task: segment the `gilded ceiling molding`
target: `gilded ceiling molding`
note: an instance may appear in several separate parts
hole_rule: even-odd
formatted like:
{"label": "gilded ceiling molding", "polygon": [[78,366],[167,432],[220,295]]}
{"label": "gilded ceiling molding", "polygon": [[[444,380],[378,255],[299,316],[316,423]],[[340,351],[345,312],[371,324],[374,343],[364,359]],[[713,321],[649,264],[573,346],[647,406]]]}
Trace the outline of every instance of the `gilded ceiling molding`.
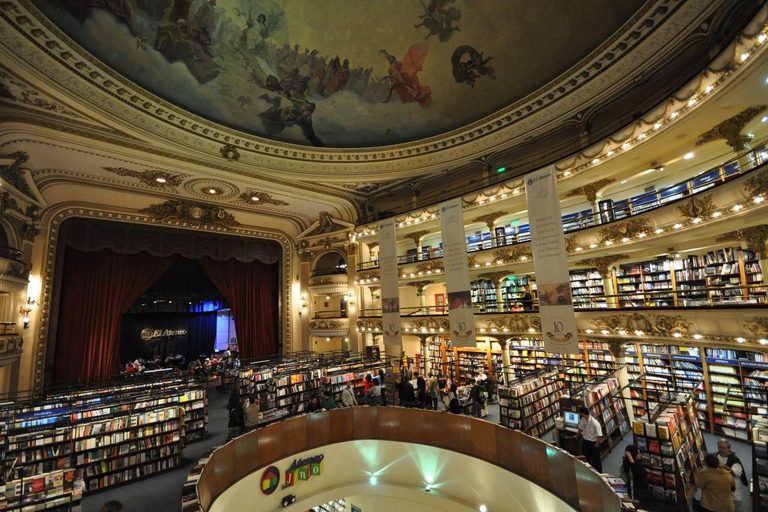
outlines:
{"label": "gilded ceiling molding", "polygon": [[[52,295],[57,249],[61,225],[64,220],[74,217],[98,219],[102,220],[146,224],[156,224],[154,220],[147,216],[125,211],[117,211],[105,208],[96,208],[67,205],[59,205],[45,212],[43,219],[46,229],[46,234],[43,254],[44,259],[41,278],[41,296],[38,302],[40,314],[37,330],[37,341],[35,349],[35,366],[33,380],[33,387],[36,392],[42,392],[44,383],[44,372],[47,353],[47,345],[51,323],[51,313]],[[283,263],[281,267],[281,302],[283,309],[283,316],[281,326],[284,352],[295,351],[293,336],[291,286],[293,273],[293,242],[288,236],[282,233],[244,227],[233,227],[228,230],[228,234],[274,240],[281,244],[283,251]],[[187,226],[180,226],[185,229],[192,229]]]}
{"label": "gilded ceiling molding", "polygon": [[348,321],[347,319],[334,319],[330,320],[322,319],[312,319],[309,323],[309,331],[323,331],[342,332],[340,331],[348,332],[349,328]]}
{"label": "gilded ceiling molding", "polygon": [[355,284],[359,284],[361,285],[371,283],[375,283],[379,281],[380,275],[378,270],[372,270],[366,271],[357,272],[355,278]]}
{"label": "gilded ceiling molding", "polygon": [[318,225],[313,229],[310,232],[302,234],[302,238],[315,236],[349,229],[349,227],[336,221],[332,216],[330,212],[323,211],[319,213],[318,220]]}
{"label": "gilded ceiling molding", "polygon": [[161,223],[193,227],[206,227],[223,230],[240,225],[230,213],[217,206],[197,202],[182,200],[170,200],[163,203],[151,205],[147,208],[142,209],[138,212],[146,214],[155,221]]}
{"label": "gilded ceiling molding", "polygon": [[754,197],[768,194],[768,170],[764,170],[745,180],[744,186],[747,196]]}
{"label": "gilded ceiling molding", "polygon": [[693,197],[688,201],[677,206],[676,209],[682,219],[688,224],[703,220],[707,220],[712,218],[717,209],[713,194],[701,197]]}
{"label": "gilded ceiling molding", "polygon": [[598,235],[598,239],[600,243],[610,242],[616,243],[626,238],[630,239],[635,238],[640,234],[647,235],[651,234],[651,227],[649,219],[642,217],[611,224],[606,227],[599,230]]}
{"label": "gilded ceiling molding", "polygon": [[[303,164],[292,163],[291,168],[299,172],[360,173],[354,166],[335,165],[318,167],[318,163],[380,162],[389,159],[385,168],[377,167],[379,173],[424,167],[424,160],[405,158],[409,156],[429,156],[434,165],[455,161],[463,155],[482,153],[481,147],[497,147],[509,140],[509,127],[516,124],[516,136],[532,136],[545,125],[560,119],[576,105],[583,109],[586,103],[598,101],[597,91],[605,83],[620,83],[622,77],[637,69],[637,62],[650,62],[660,49],[675,47],[671,43],[681,40],[699,27],[694,21],[711,14],[718,5],[706,0],[669,0],[661,8],[654,8],[655,2],[648,2],[613,36],[564,75],[534,93],[492,116],[457,131],[405,145],[351,153],[346,150],[318,150],[267,141],[235,132],[192,115],[140,89],[110,70],[106,70],[88,54],[80,54],[56,28],[41,20],[42,16],[28,0],[1,3],[8,14],[8,23],[15,30],[3,30],[6,46],[13,47],[25,39],[36,46],[35,53],[44,52],[56,62],[68,61],[68,72],[79,74],[82,82],[105,92],[104,96],[93,101],[103,101],[108,111],[120,107],[124,116],[135,124],[135,117],[144,116],[153,122],[152,130],[177,141],[193,135],[201,141],[195,145],[208,154],[219,153],[222,143],[232,144],[242,151],[252,152],[250,163],[280,171],[283,166],[274,161],[282,159],[304,160]],[[656,30],[668,22],[691,29],[687,31]],[[59,81],[82,92],[83,86],[75,81]],[[46,60],[26,52],[24,57],[42,62]],[[435,159],[430,153],[441,152],[441,158]],[[464,146],[469,144],[473,146],[469,151]],[[17,39],[12,42],[7,40],[13,36]]]}
{"label": "gilded ceiling molding", "polygon": [[492,260],[495,262],[510,263],[532,259],[533,255],[530,243],[522,244],[502,249],[495,250],[492,254]]}
{"label": "gilded ceiling molding", "polygon": [[16,262],[10,262],[8,265],[6,271],[2,274],[5,276],[26,281],[28,281],[29,277],[30,267],[22,263]]}
{"label": "gilded ceiling molding", "polygon": [[585,266],[597,269],[603,279],[610,278],[610,272],[616,262],[629,259],[629,256],[624,254],[613,254],[607,256],[584,259],[575,263],[580,266]]}
{"label": "gilded ceiling molding", "polygon": [[504,315],[506,316],[494,317],[484,321],[484,330],[494,332],[493,328],[504,333],[520,333],[541,332],[541,321],[539,315]]}
{"label": "gilded ceiling molding", "polygon": [[738,241],[745,242],[748,249],[752,250],[758,253],[763,257],[765,256],[766,244],[768,240],[768,225],[763,224],[741,229],[724,234],[716,239],[717,242],[725,242]]}
{"label": "gilded ceiling molding", "polygon": [[738,151],[745,149],[739,146],[745,136],[740,133],[750,121],[764,112],[768,106],[764,105],[761,105],[748,108],[736,115],[719,124],[707,132],[701,135],[695,145],[698,146],[717,140],[724,139],[729,146]]}
{"label": "gilded ceiling molding", "polygon": [[361,332],[367,331],[369,332],[380,331],[383,326],[382,320],[380,319],[362,319],[357,321],[357,330]]}
{"label": "gilded ceiling molding", "polygon": [[566,197],[573,197],[584,196],[593,204],[597,199],[597,194],[607,186],[615,182],[616,180],[612,178],[605,178],[587,184],[566,193]]}
{"label": "gilded ceiling molding", "polygon": [[428,262],[419,263],[416,267],[416,272],[430,273],[438,273],[444,270],[443,261],[426,261]]}
{"label": "gilded ceiling molding", "polygon": [[693,328],[693,324],[679,315],[669,315],[650,313],[630,313],[605,316],[591,320],[592,327],[601,332],[606,331],[611,334],[617,334],[621,331],[632,333],[641,332],[645,334],[669,337],[677,333],[682,335],[687,333]]}
{"label": "gilded ceiling molding", "polygon": [[379,246],[379,242],[377,241],[373,241],[369,242],[364,243],[368,246],[370,252],[371,251],[372,251]]}
{"label": "gilded ceiling molding", "polygon": [[431,281],[412,281],[405,284],[408,286],[415,287],[418,294],[422,294],[425,288],[434,283]]}
{"label": "gilded ceiling molding", "polygon": [[167,188],[176,192],[176,187],[180,185],[183,179],[189,176],[184,174],[165,172],[167,171],[149,169],[142,171],[137,171],[122,167],[102,167],[103,170],[122,176],[136,178],[146,185],[157,188]]}
{"label": "gilded ceiling molding", "polygon": [[70,118],[92,122],[92,120],[81,115],[77,112],[67,107],[60,104],[48,96],[43,94],[31,86],[25,81],[18,78],[6,68],[0,66],[0,90],[4,90],[10,98],[0,96],[0,99],[8,101],[9,100],[20,104],[34,107],[45,110],[47,114],[54,113]]}
{"label": "gilded ceiling molding", "polygon": [[377,191],[383,188],[385,188],[397,182],[399,180],[388,180],[390,181],[378,182],[348,183],[343,183],[337,184],[341,187],[363,194],[369,194]]}
{"label": "gilded ceiling molding", "polygon": [[757,336],[768,336],[768,316],[757,316],[750,319],[742,319],[743,328],[744,327],[754,335]]}
{"label": "gilded ceiling molding", "polygon": [[240,158],[240,154],[236,146],[230,144],[226,144],[220,149],[220,153],[226,160],[237,162]]}
{"label": "gilded ceiling molding", "polygon": [[222,200],[235,198],[240,193],[240,189],[235,184],[216,178],[202,178],[190,180],[185,182],[183,187],[186,192],[193,196],[208,200]]}
{"label": "gilded ceiling molding", "polygon": [[254,191],[250,189],[240,194],[239,199],[253,205],[259,205],[270,204],[280,206],[285,206],[290,204],[284,201],[272,198],[271,195],[265,192]]}
{"label": "gilded ceiling molding", "polygon": [[0,194],[0,215],[5,215],[11,211],[19,213],[24,215],[24,212],[13,197],[11,197],[10,193],[3,190]]}
{"label": "gilded ceiling molding", "polygon": [[17,151],[4,157],[14,159],[12,164],[5,166],[0,166],[0,177],[17,190],[36,202],[37,198],[26,179],[26,173],[21,165],[27,162],[29,157],[27,153],[23,151]]}
{"label": "gilded ceiling molding", "polygon": [[418,246],[421,239],[426,235],[430,234],[432,232],[428,230],[421,230],[404,235],[404,238],[410,239]]}
{"label": "gilded ceiling molding", "polygon": [[570,236],[565,237],[565,244],[566,252],[569,253],[575,252],[577,247],[578,247],[578,238],[575,234]]}
{"label": "gilded ceiling molding", "polygon": [[445,331],[449,331],[449,322],[447,319],[425,318],[414,318],[409,321],[407,325],[410,330],[417,335],[420,333],[432,335],[434,332]]}
{"label": "gilded ceiling molding", "polygon": [[490,231],[493,231],[493,227],[497,220],[508,214],[507,212],[490,212],[475,218],[469,221],[473,223],[477,222],[481,222],[487,226]]}

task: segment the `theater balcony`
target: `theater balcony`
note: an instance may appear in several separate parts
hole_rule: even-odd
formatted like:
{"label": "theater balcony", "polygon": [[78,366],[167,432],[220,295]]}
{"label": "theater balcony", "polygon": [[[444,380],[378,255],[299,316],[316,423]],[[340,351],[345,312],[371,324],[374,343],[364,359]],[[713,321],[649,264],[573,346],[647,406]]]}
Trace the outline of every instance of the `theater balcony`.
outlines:
{"label": "theater balcony", "polygon": [[[338,337],[347,336],[349,333],[349,320],[346,318],[337,317],[333,318],[315,318],[309,321],[309,331],[313,336],[322,337]],[[335,312],[338,316],[341,312]]]}
{"label": "theater balcony", "polygon": [[314,294],[323,295],[346,294],[349,287],[349,279],[346,273],[332,273],[334,274],[318,275],[310,278],[309,285],[309,289]]}
{"label": "theater balcony", "polygon": [[16,249],[4,246],[0,248],[0,292],[17,292],[26,288],[29,283],[29,268],[23,261],[23,253]]}

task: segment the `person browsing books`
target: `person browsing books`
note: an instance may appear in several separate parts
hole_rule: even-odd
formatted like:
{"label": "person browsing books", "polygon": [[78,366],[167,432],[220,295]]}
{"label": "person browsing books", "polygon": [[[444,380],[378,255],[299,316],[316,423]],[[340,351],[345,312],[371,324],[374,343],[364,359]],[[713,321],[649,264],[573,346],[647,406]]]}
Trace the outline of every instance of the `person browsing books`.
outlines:
{"label": "person browsing books", "polygon": [[734,503],[734,510],[737,512],[742,512],[743,486],[748,487],[749,483],[744,471],[744,467],[740,460],[731,450],[731,445],[729,441],[725,439],[720,439],[717,444],[718,451],[717,455],[720,463],[720,467],[730,472],[734,479],[735,488],[732,494],[732,499]]}
{"label": "person browsing books", "polygon": [[734,479],[730,472],[722,467],[717,455],[713,454],[709,454],[705,456],[705,467],[701,469],[696,480],[696,486],[702,490],[701,501],[701,507],[706,512],[734,512],[734,504],[731,495],[734,488]]}
{"label": "person browsing books", "polygon": [[582,406],[579,410],[580,418],[577,435],[582,437],[582,454],[587,458],[587,462],[593,466],[599,473],[602,473],[602,466],[601,455],[598,446],[602,441],[602,429],[600,423],[590,413],[587,407]]}

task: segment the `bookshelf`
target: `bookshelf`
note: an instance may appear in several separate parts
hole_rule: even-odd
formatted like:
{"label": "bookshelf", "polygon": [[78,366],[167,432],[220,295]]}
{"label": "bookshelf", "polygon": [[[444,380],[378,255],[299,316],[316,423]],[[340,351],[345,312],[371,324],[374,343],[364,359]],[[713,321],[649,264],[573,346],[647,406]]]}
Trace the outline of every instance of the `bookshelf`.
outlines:
{"label": "bookshelf", "polygon": [[647,467],[652,499],[660,504],[665,503],[668,508],[681,511],[689,510],[693,495],[697,470],[702,466],[703,454],[706,450],[703,438],[696,416],[696,410],[691,394],[682,393],[678,395],[675,403],[665,408],[654,421],[637,421],[633,422],[634,443],[642,453],[642,463]]}
{"label": "bookshelf", "polygon": [[660,258],[656,260],[640,262],[631,264],[620,265],[616,272],[616,283],[620,307],[631,307],[656,306],[663,307],[675,305],[672,291],[675,286],[672,275],[672,263],[668,259]]}
{"label": "bookshelf", "polygon": [[752,467],[752,510],[755,512],[768,512],[768,419],[762,417],[756,424],[753,429],[752,458],[753,462]]}
{"label": "bookshelf", "polygon": [[56,470],[25,479],[8,480],[0,488],[0,509],[7,510],[44,510],[56,512],[78,512],[82,510],[81,502],[84,491],[82,481],[77,479],[73,470]]}
{"label": "bookshelf", "polygon": [[525,275],[513,275],[505,278],[501,284],[501,300],[506,304],[510,306],[518,304],[524,293],[523,285],[529,285],[531,289],[531,295],[534,300],[536,299],[536,284],[533,276]]}
{"label": "bookshelf", "polygon": [[489,359],[488,351],[483,349],[456,348],[456,376],[461,379],[465,380],[474,377],[481,370],[486,373],[490,371],[488,357]]}
{"label": "bookshelf", "polygon": [[610,376],[595,384],[589,386],[570,397],[564,397],[561,401],[561,409],[578,412],[579,407],[585,406],[590,410],[590,414],[596,418],[601,426],[603,441],[597,446],[603,458],[620,442],[630,429],[625,403],[620,394],[620,384],[618,378],[614,376]]}
{"label": "bookshelf", "polygon": [[565,383],[560,379],[557,371],[549,371],[539,375],[525,378],[508,386],[500,386],[499,391],[500,413],[500,423],[504,426],[522,431],[531,436],[540,437],[555,427],[555,418],[560,410],[560,399],[565,391]]}
{"label": "bookshelf", "polygon": [[470,282],[470,290],[472,305],[479,308],[482,313],[487,308],[492,308],[494,311],[497,306],[497,292],[495,283],[493,281],[485,279],[481,279]]}
{"label": "bookshelf", "polygon": [[574,308],[584,309],[607,308],[607,302],[605,298],[604,284],[601,274],[595,269],[589,269],[585,270],[574,270],[570,271],[570,283],[572,291],[573,302]]}

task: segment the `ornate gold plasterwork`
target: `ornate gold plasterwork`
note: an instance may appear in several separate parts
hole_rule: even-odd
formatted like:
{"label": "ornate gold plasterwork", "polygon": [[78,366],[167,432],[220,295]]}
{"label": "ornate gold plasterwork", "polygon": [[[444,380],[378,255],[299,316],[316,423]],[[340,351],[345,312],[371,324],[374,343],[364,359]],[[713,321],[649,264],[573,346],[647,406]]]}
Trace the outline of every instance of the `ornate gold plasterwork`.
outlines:
{"label": "ornate gold plasterwork", "polygon": [[220,153],[222,157],[228,160],[233,161],[239,161],[240,157],[240,153],[237,148],[237,147],[231,144],[226,144],[220,148]]}
{"label": "ornate gold plasterwork", "polygon": [[607,186],[615,182],[616,180],[612,178],[605,178],[584,185],[570,191],[566,195],[566,197],[573,197],[584,196],[592,203],[596,201],[598,192]]}
{"label": "ornate gold plasterwork", "polygon": [[378,271],[363,271],[357,273],[355,279],[359,284],[371,283],[375,283],[379,281],[380,276]]}
{"label": "ornate gold plasterwork", "polygon": [[30,268],[25,265],[20,263],[10,262],[4,274],[4,275],[12,278],[21,279],[27,280],[29,277]]}
{"label": "ornate gold plasterwork", "polygon": [[748,249],[758,252],[760,255],[764,255],[766,247],[766,241],[768,241],[768,225],[763,224],[741,229],[727,233],[717,238],[716,241],[719,242],[742,241],[746,243]]}
{"label": "ornate gold plasterwork", "polygon": [[28,161],[29,155],[23,151],[17,151],[6,156],[6,158],[11,158],[15,160],[11,165],[0,166],[0,177],[7,183],[28,197],[36,200],[36,197],[26,179],[25,172],[21,165]]}
{"label": "ornate gold plasterwork", "polygon": [[610,270],[616,262],[627,259],[630,256],[623,254],[613,254],[608,256],[585,259],[577,262],[577,265],[592,267],[596,268],[603,278],[604,279],[610,274]]}
{"label": "ornate gold plasterwork", "polygon": [[418,246],[420,239],[431,232],[427,230],[420,230],[422,231],[418,231],[406,234],[404,237],[405,238],[411,239]]}
{"label": "ornate gold plasterwork", "polygon": [[20,213],[25,213],[19,206],[16,200],[10,196],[10,193],[3,191],[0,195],[0,215],[5,215],[6,212],[13,211]]}
{"label": "ornate gold plasterwork", "polygon": [[37,236],[42,232],[35,224],[29,223],[24,223],[19,230],[19,234],[22,240],[33,242]]}
{"label": "ornate gold plasterwork", "polygon": [[405,326],[410,329],[413,334],[432,335],[440,330],[447,331],[449,330],[449,319],[423,318],[418,318],[416,319],[409,319],[408,324]]}
{"label": "ornate gold plasterwork", "polygon": [[624,331],[632,333],[640,330],[643,334],[669,337],[676,333],[685,334],[692,330],[693,324],[679,315],[667,315],[651,313],[631,313],[629,314],[620,314],[605,316],[591,320],[592,326],[599,331],[607,331],[611,334],[616,334],[620,331]]}
{"label": "ornate gold plasterwork", "polygon": [[313,230],[303,236],[308,237],[315,236],[348,229],[348,226],[339,223],[332,217],[331,213],[325,211],[319,212],[318,221],[318,225]]}
{"label": "ornate gold plasterwork", "polygon": [[381,319],[362,319],[357,321],[357,329],[361,332],[365,331],[372,332],[381,331],[383,324]]}
{"label": "ornate gold plasterwork", "polygon": [[748,123],[763,112],[768,108],[765,104],[748,108],[738,114],[723,122],[701,135],[695,146],[700,146],[706,143],[721,139],[726,140],[726,143],[735,149],[739,149],[738,145],[742,136],[741,132]]}
{"label": "ornate gold plasterwork", "polygon": [[309,329],[312,331],[342,331],[348,329],[348,325],[343,321],[339,320],[317,319],[312,319],[309,323]]}
{"label": "ornate gold plasterwork", "polygon": [[492,261],[495,262],[502,261],[502,263],[511,263],[519,261],[531,259],[533,256],[530,244],[522,244],[496,250],[492,253]]}
{"label": "ornate gold plasterwork", "polygon": [[260,205],[269,204],[281,206],[290,205],[287,202],[272,198],[269,193],[249,190],[240,194],[239,199],[254,205]]}
{"label": "ornate gold plasterwork", "polygon": [[369,249],[369,251],[372,251],[379,246],[379,243],[377,242],[365,242]]}
{"label": "ornate gold plasterwork", "polygon": [[630,219],[626,221],[609,225],[598,232],[598,240],[602,243],[609,241],[615,243],[627,238],[631,239],[636,237],[642,233],[646,235],[651,234],[651,228],[650,221],[646,218],[638,218],[634,219]]}
{"label": "ornate gold plasterwork", "polygon": [[426,274],[430,272],[435,273],[438,269],[441,273],[444,269],[443,262],[441,261],[430,261],[426,262],[420,263],[416,266],[415,273],[422,272]]}
{"label": "ornate gold plasterwork", "polygon": [[565,244],[566,252],[569,253],[575,252],[575,251],[578,246],[578,240],[577,236],[573,235],[572,235],[565,238]]}
{"label": "ornate gold plasterwork", "polygon": [[84,120],[89,120],[76,112],[62,105],[48,97],[44,97],[42,93],[36,90],[28,84],[17,77],[12,75],[4,70],[0,69],[0,84],[10,97],[9,99],[18,103],[35,107],[51,112],[75,119]]}
{"label": "ornate gold plasterwork", "polygon": [[761,195],[768,195],[768,170],[764,170],[747,179],[744,183],[744,187],[747,195],[753,197]]}
{"label": "ornate gold plasterwork", "polygon": [[175,191],[177,186],[181,184],[184,177],[188,175],[167,172],[160,170],[147,169],[143,171],[136,171],[131,169],[120,167],[102,167],[102,169],[120,176],[136,178],[146,185],[157,188],[167,188]]}
{"label": "ornate gold plasterwork", "polygon": [[484,327],[487,332],[482,334],[487,334],[488,331],[493,332],[492,329],[496,329],[497,333],[505,334],[510,333],[530,333],[532,328],[536,332],[541,332],[541,319],[537,314],[523,315],[517,314],[515,315],[508,315],[500,317],[496,317],[485,320]]}
{"label": "ornate gold plasterwork", "polygon": [[299,257],[302,262],[310,262],[313,260],[317,253],[313,251],[302,250],[300,249],[298,253]]}
{"label": "ornate gold plasterwork", "polygon": [[398,180],[392,180],[388,181],[382,182],[348,183],[342,183],[338,185],[342,187],[357,192],[367,194],[374,192],[382,188],[390,185],[396,182]]}
{"label": "ornate gold plasterwork", "polygon": [[204,226],[225,229],[240,225],[230,213],[217,206],[202,203],[180,200],[170,200],[163,203],[151,205],[147,208],[138,211],[144,213],[157,222],[180,224],[186,226],[199,227]]}
{"label": "ornate gold plasterwork", "polygon": [[339,284],[337,281],[335,281],[333,276],[320,276],[318,277],[314,277],[309,280],[309,286],[314,287],[330,285]]}
{"label": "ornate gold plasterwork", "polygon": [[688,223],[693,223],[696,219],[705,220],[712,218],[717,208],[717,206],[714,201],[714,195],[711,194],[703,197],[693,197],[688,201],[676,207],[676,209],[680,216]]}
{"label": "ornate gold plasterwork", "polygon": [[759,336],[768,336],[768,316],[756,316],[749,319],[743,319],[742,322],[744,327],[754,335]]}
{"label": "ornate gold plasterwork", "polygon": [[500,211],[496,212],[492,212],[475,218],[470,222],[475,223],[482,222],[492,231],[496,220],[508,214],[508,212],[504,211]]}
{"label": "ornate gold plasterwork", "polygon": [[21,354],[23,343],[23,339],[20,335],[8,338],[0,338],[0,356],[7,356],[12,355],[17,353]]}
{"label": "ornate gold plasterwork", "polygon": [[434,283],[431,281],[414,281],[406,283],[407,286],[411,286],[416,288],[417,293],[422,294],[425,288]]}

